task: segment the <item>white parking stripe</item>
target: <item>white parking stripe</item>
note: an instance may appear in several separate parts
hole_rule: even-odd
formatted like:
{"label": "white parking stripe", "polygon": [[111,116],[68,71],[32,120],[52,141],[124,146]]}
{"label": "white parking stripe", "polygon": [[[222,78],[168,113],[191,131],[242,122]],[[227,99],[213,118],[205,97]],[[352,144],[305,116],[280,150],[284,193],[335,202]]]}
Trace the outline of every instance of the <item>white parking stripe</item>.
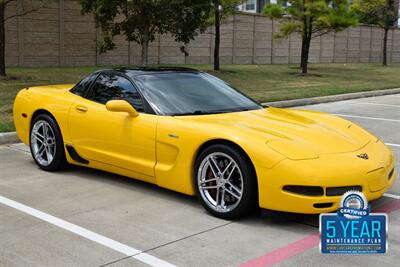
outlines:
{"label": "white parking stripe", "polygon": [[400,120],[393,119],[379,118],[373,117],[359,116],[355,115],[339,114],[332,114],[334,115],[343,117],[356,118],[366,119],[375,120],[385,121],[396,122],[400,122]]}
{"label": "white parking stripe", "polygon": [[400,147],[400,144],[386,143],[385,142],[386,145],[396,147]]}
{"label": "white parking stripe", "polygon": [[384,193],[384,196],[396,199],[398,199],[399,201],[400,197],[399,195],[396,195],[388,193]]}
{"label": "white parking stripe", "polygon": [[393,107],[400,108],[400,105],[385,104],[379,103],[364,102],[358,101],[348,101],[345,103],[355,104],[359,104],[374,105],[380,106]]}
{"label": "white parking stripe", "polygon": [[0,203],[25,213],[54,225],[71,232],[102,245],[112,249],[121,253],[125,255],[136,259],[142,262],[152,266],[167,266],[175,266],[171,264],[148,254],[136,249],[101,235],[84,228],[48,214],[7,198],[0,196]]}

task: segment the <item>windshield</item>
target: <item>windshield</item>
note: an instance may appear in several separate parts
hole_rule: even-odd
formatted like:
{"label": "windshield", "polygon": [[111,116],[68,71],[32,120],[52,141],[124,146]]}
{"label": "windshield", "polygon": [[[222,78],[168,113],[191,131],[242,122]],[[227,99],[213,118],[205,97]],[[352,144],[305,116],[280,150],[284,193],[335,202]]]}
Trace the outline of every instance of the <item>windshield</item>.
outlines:
{"label": "windshield", "polygon": [[236,90],[223,81],[209,74],[192,72],[157,73],[145,74],[134,77],[140,84],[144,88],[143,93],[153,107],[159,113],[166,115],[180,115],[203,114],[207,114],[231,112],[258,109],[262,108],[259,104]]}

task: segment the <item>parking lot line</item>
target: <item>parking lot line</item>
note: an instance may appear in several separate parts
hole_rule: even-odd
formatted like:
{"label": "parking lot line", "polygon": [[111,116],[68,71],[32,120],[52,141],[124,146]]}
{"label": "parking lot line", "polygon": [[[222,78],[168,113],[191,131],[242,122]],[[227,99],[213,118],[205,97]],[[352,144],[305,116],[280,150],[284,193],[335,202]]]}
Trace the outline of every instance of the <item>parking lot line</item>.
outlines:
{"label": "parking lot line", "polygon": [[391,107],[400,108],[400,106],[398,105],[389,104],[375,103],[368,102],[356,101],[349,101],[345,103],[356,104],[362,104],[371,105],[384,106]]}
{"label": "parking lot line", "polygon": [[240,267],[262,267],[271,266],[303,252],[314,247],[318,244],[319,240],[319,233],[313,233],[302,239],[294,242],[275,250],[256,259],[248,262],[244,264],[240,265]]}
{"label": "parking lot line", "polygon": [[96,233],[84,228],[48,214],[25,205],[15,201],[2,196],[0,196],[0,203],[9,207],[13,208],[37,218],[68,231],[112,249],[121,253],[127,256],[131,257],[149,265],[154,266],[172,267],[176,265],[174,265],[162,260],[136,249]]}
{"label": "parking lot line", "polygon": [[400,144],[386,143],[385,142],[386,145],[396,147],[400,147]]}
{"label": "parking lot line", "polygon": [[[319,245],[319,232],[309,234],[309,235],[302,239],[293,242],[282,247],[276,249],[270,252],[255,259],[249,261],[239,266],[241,267],[266,267],[274,265],[279,263],[292,257],[302,253]],[[396,199],[388,202],[384,204],[376,210],[373,210],[373,212],[378,213],[385,213],[389,214],[400,209],[400,200]]]}
{"label": "parking lot line", "polygon": [[384,196],[396,199],[400,200],[400,196],[398,195],[393,194],[389,193],[384,193]]}
{"label": "parking lot line", "polygon": [[392,119],[380,118],[372,117],[360,116],[354,115],[340,114],[334,113],[331,115],[341,116],[341,117],[358,118],[365,119],[376,120],[385,121],[396,122],[400,122],[400,120]]}

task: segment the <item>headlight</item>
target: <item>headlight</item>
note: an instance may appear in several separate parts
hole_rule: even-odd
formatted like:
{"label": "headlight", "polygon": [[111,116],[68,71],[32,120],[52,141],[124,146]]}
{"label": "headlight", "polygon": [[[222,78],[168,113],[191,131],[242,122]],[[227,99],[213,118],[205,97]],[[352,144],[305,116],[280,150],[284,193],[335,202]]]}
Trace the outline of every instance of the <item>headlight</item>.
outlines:
{"label": "headlight", "polygon": [[318,154],[313,151],[310,147],[304,144],[304,145],[300,142],[288,140],[273,140],[275,141],[271,141],[267,142],[267,145],[272,149],[292,160],[314,159],[318,158]]}

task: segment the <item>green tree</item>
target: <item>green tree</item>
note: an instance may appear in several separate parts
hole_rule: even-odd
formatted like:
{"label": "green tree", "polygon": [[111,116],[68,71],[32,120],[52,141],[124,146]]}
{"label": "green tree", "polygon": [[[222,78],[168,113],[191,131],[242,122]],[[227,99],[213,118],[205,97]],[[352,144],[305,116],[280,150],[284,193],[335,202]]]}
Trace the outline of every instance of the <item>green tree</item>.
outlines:
{"label": "green tree", "polygon": [[214,70],[220,70],[220,62],[219,58],[220,50],[220,37],[221,39],[220,29],[221,25],[226,18],[234,13],[236,10],[237,5],[243,2],[243,0],[212,0],[212,4],[213,8],[211,11],[210,20],[214,27],[215,31],[214,50]]}
{"label": "green tree", "polygon": [[155,40],[156,35],[168,33],[172,35],[176,42],[187,44],[199,33],[204,32],[207,27],[207,21],[211,7],[210,0],[116,0],[112,1],[106,0],[81,0],[82,13],[94,13],[97,25],[102,29],[102,35],[103,39],[98,45],[100,53],[113,49],[116,45],[113,41],[113,37],[121,34],[125,36],[128,41],[133,41],[141,45],[142,49],[141,51],[142,65],[145,66],[148,62],[148,48],[150,43]]}
{"label": "green tree", "polygon": [[323,35],[333,31],[337,32],[357,24],[357,18],[354,13],[349,7],[349,0],[288,0],[288,6],[284,7],[277,7],[277,4],[267,5],[264,10],[264,14],[271,18],[281,18],[282,24],[279,31],[275,36],[277,38],[285,38],[294,33],[299,33],[302,39],[301,56],[301,61],[300,65],[302,73],[305,74],[308,72],[308,60],[310,47],[312,39]]}
{"label": "green tree", "polygon": [[352,8],[358,16],[361,23],[362,22],[368,24],[376,25],[384,30],[383,45],[383,52],[382,50],[383,60],[382,62],[385,67],[387,64],[387,44],[388,34],[389,30],[393,28],[397,19],[397,14],[395,6],[395,0],[354,0],[352,4]]}
{"label": "green tree", "polygon": [[13,4],[16,5],[14,4],[18,1],[16,0],[0,0],[0,77],[2,77],[6,76],[5,61],[5,45],[6,41],[5,30],[5,22],[10,19],[13,18],[27,15],[28,14],[36,11],[45,4],[43,0],[35,3],[30,3],[30,7],[28,8],[24,8],[23,3],[22,4],[16,14],[11,14],[8,16],[5,15],[6,8]]}

